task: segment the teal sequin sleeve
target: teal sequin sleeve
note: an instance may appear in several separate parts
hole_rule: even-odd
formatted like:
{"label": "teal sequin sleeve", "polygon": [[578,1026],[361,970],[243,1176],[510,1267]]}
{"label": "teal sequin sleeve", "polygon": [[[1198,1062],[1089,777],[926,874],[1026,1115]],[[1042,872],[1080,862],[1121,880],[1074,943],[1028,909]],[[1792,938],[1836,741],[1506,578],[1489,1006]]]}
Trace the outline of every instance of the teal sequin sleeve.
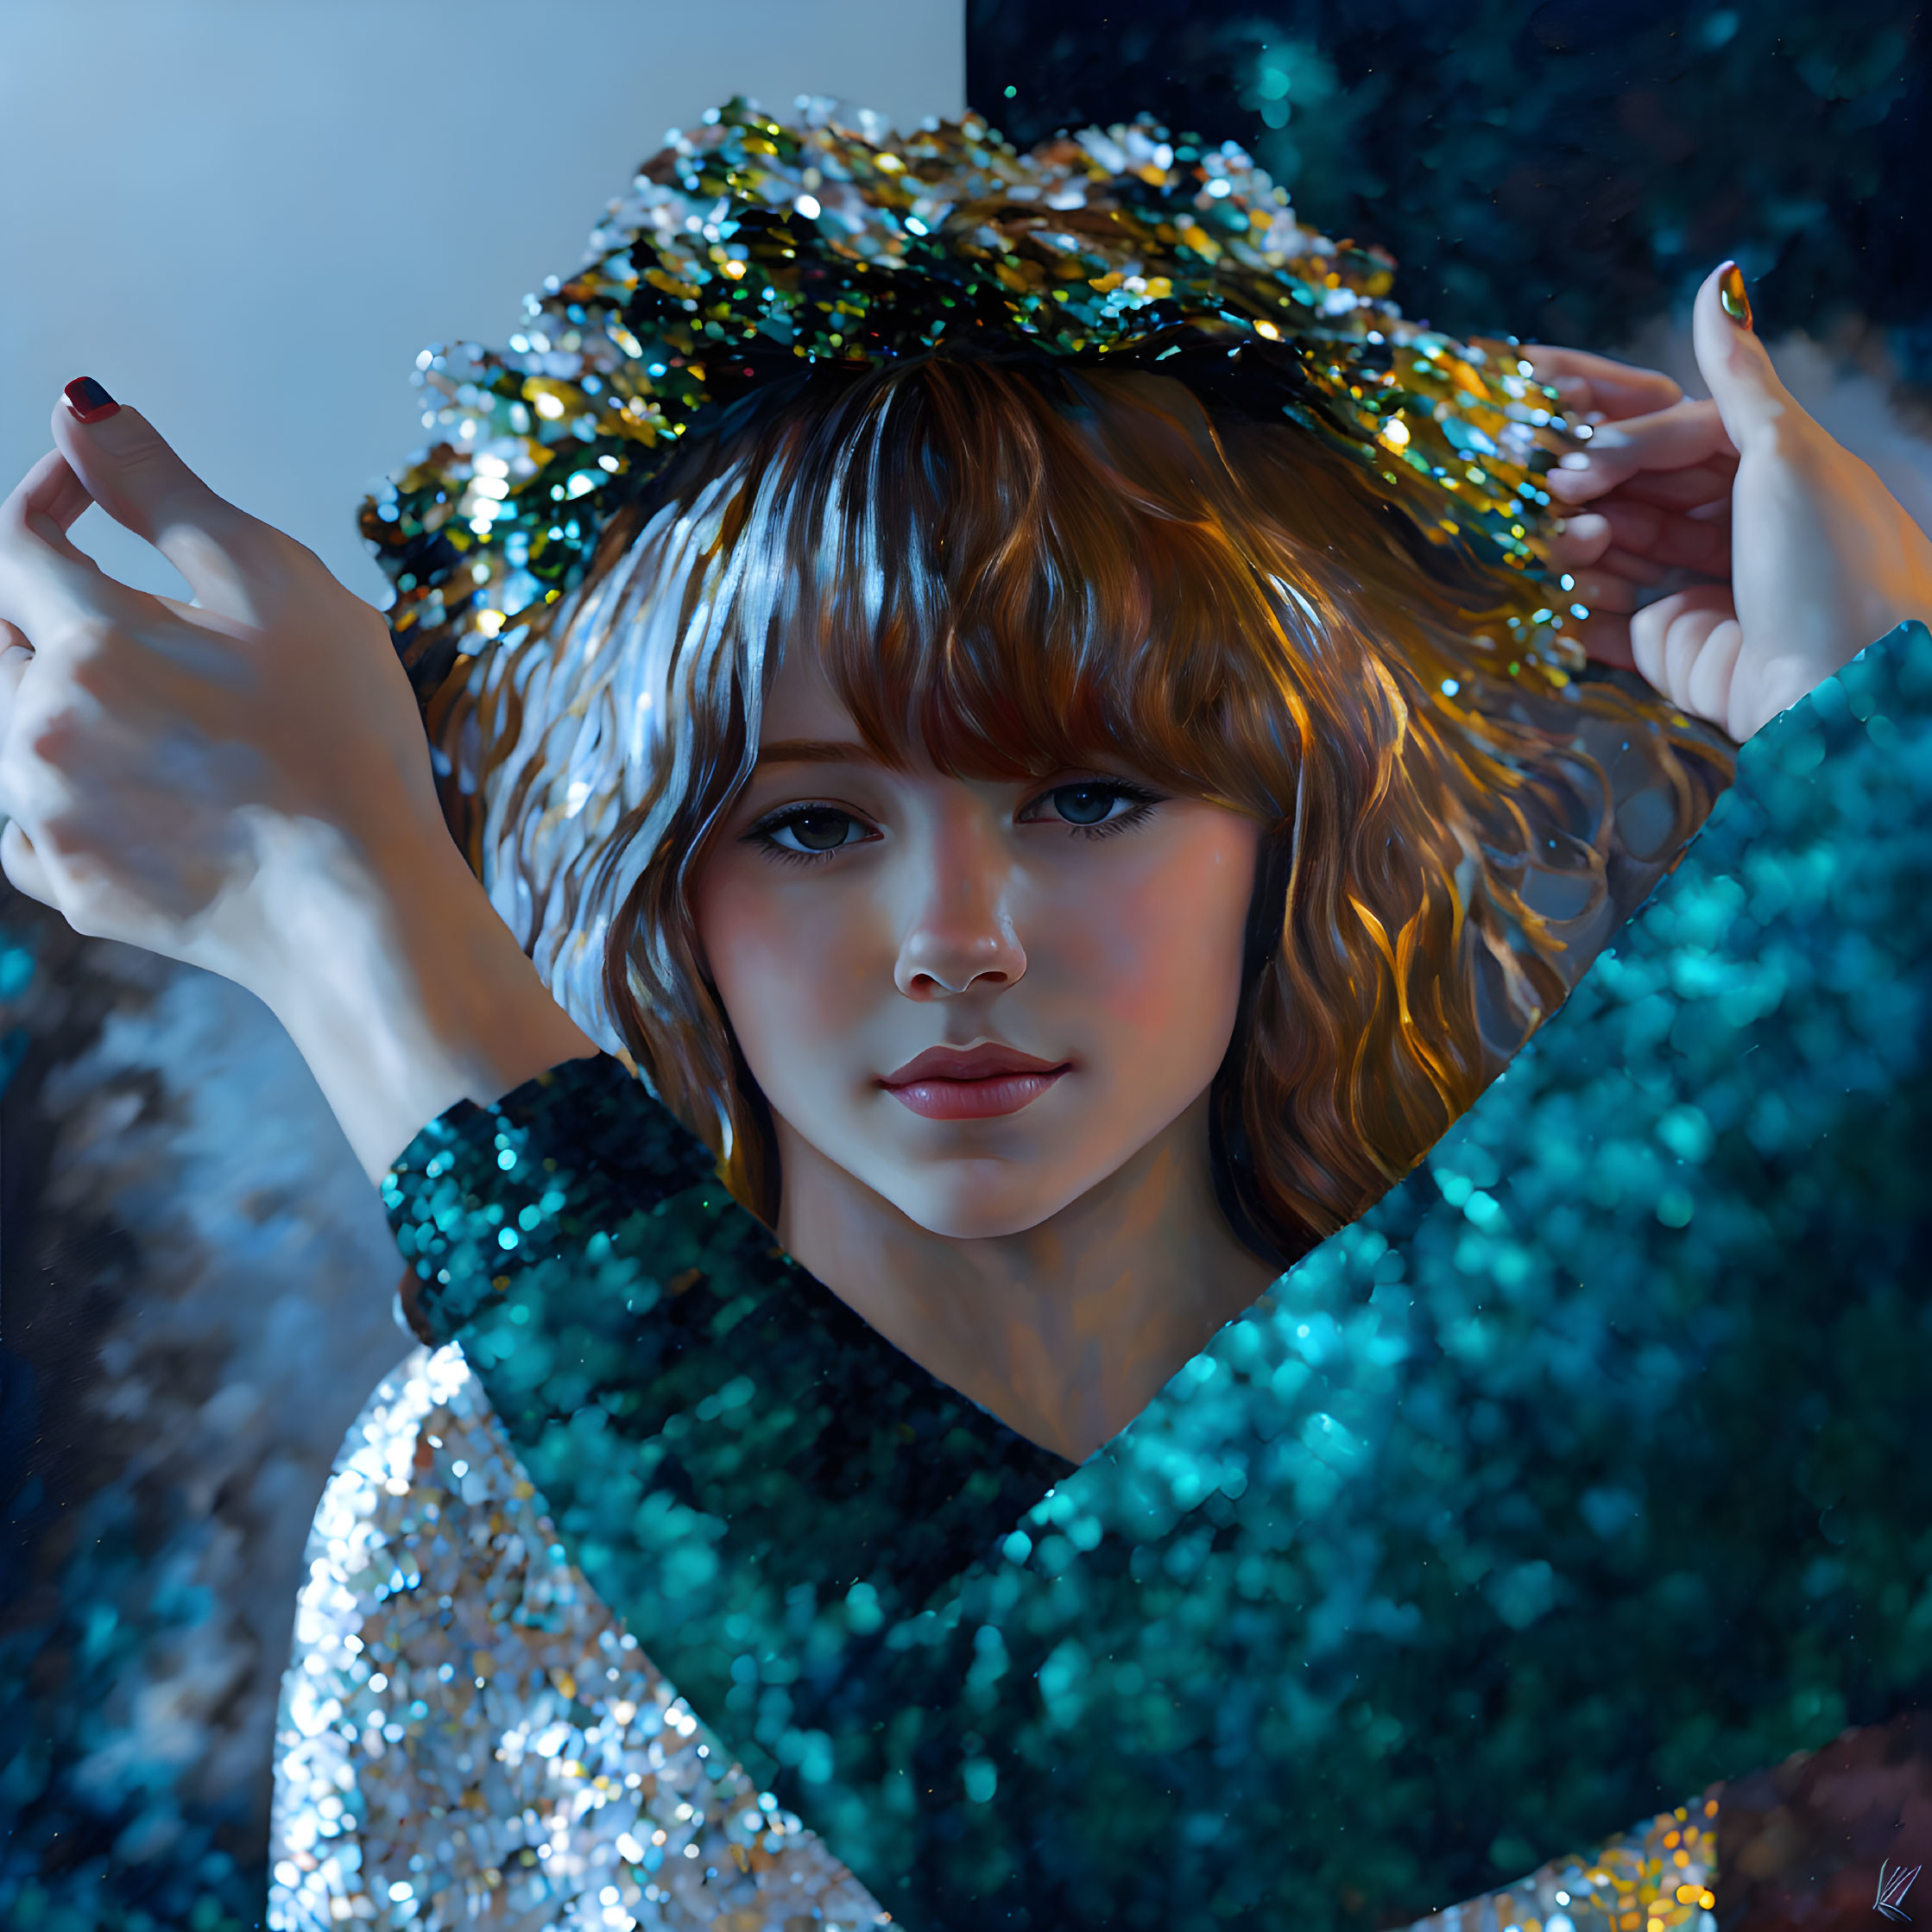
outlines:
{"label": "teal sequin sleeve", "polygon": [[[783,1253],[712,1177],[710,1156],[614,1059],[566,1063],[489,1108],[459,1105],[420,1135],[385,1180],[385,1199],[439,1339],[458,1338],[580,1565],[635,1631],[665,1632],[658,1648],[677,1650],[677,1689],[699,1709],[725,1711],[733,1749],[755,1776],[818,1766],[829,1739],[797,1718],[791,1657],[803,1640],[812,1668],[917,1615],[1071,1466],[1020,1436],[899,1353]],[[747,1673],[745,1657],[770,1658],[769,1669]]]}
{"label": "teal sequin sleeve", "polygon": [[1688,1795],[1932,1695],[1932,1192],[1923,1170],[1932,1140],[1932,635],[1910,625],[1872,649],[1744,748],[1739,777],[1669,882],[1420,1170],[1226,1328],[1123,1434],[1076,1470],[1028,1445],[919,1372],[770,1248],[768,1235],[723,1197],[697,1148],[613,1063],[573,1063],[489,1109],[459,1109],[418,1137],[389,1183],[390,1208],[439,1335],[459,1339],[588,1578],[703,1717],[905,1923],[925,1932],[1011,1928],[1373,1927],[1463,1899]]}

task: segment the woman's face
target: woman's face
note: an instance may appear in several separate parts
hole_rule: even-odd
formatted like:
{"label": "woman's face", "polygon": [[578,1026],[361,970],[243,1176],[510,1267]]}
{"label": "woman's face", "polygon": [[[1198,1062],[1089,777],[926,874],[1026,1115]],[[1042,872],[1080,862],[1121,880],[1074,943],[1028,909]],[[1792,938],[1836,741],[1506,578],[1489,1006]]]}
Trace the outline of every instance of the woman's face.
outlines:
{"label": "woman's face", "polygon": [[923,767],[893,772],[876,762],[816,666],[791,661],[779,673],[765,710],[757,771],[700,870],[692,893],[699,939],[750,1070],[779,1120],[812,1148],[931,1232],[963,1240],[1015,1234],[1038,1225],[1118,1170],[1205,1092],[1225,1054],[1234,1026],[1260,833],[1252,821],[1208,803],[1166,795],[1114,763],[1026,783],[964,781]]}

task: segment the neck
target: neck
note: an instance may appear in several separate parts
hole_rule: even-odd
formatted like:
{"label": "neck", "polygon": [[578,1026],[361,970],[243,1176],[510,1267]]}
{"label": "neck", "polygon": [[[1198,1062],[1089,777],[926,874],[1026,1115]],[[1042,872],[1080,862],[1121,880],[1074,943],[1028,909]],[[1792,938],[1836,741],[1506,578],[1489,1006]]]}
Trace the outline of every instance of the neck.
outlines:
{"label": "neck", "polygon": [[1213,1196],[1204,1095],[1116,1172],[1040,1224],[1012,1235],[960,1240],[928,1231],[776,1121],[785,1189],[778,1232],[788,1252],[906,1355],[1028,1438],[1077,1462],[1119,1432],[1218,1329],[1251,1304],[1279,1272],[1234,1240]]}

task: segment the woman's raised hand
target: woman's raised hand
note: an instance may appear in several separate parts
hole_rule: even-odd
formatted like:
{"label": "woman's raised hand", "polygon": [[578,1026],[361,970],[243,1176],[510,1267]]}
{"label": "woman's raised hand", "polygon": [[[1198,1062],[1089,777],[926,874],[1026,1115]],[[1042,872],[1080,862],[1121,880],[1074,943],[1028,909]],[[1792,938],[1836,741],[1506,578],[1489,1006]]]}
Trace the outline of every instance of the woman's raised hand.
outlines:
{"label": "woman's raised hand", "polygon": [[[375,867],[412,868],[445,846],[416,708],[378,613],[341,586],[308,550],[217,496],[133,409],[120,409],[90,425],[63,407],[54,420],[57,445],[0,508],[0,612],[10,630],[1,686],[0,803],[12,821],[0,837],[0,857],[18,887],[58,908],[79,931],[126,941],[253,985],[276,969],[272,875],[291,839],[331,842]],[[112,580],[69,540],[68,529],[92,502],[160,549],[186,578],[199,607],[142,593]]]}
{"label": "woman's raised hand", "polygon": [[[1742,281],[1729,263],[1708,277],[1695,301],[1693,344],[1711,401],[1684,400],[1665,379],[1563,350],[1530,349],[1537,375],[1561,385],[1596,382],[1591,398],[1565,396],[1580,413],[1601,412],[1588,451],[1567,457],[1547,480],[1553,496],[1570,510],[1551,559],[1576,578],[1575,595],[1594,612],[1582,635],[1590,655],[1634,667],[1675,703],[1742,741],[1902,621],[1932,618],[1932,546],[1870,469],[1828,435],[1785,391],[1752,327]],[[1683,571],[1708,579],[1638,608],[1641,591]]]}
{"label": "woman's raised hand", "polygon": [[[259,994],[288,1026],[370,1171],[379,1171],[423,1122],[465,1094],[483,1099],[589,1045],[552,1002],[444,830],[415,705],[379,614],[339,584],[311,552],[216,496],[134,410],[117,409],[97,385],[75,385],[80,405],[56,408],[54,450],[0,507],[0,862],[18,888],[59,909],[80,932],[123,940],[222,974]],[[176,565],[197,597],[195,607],[136,591],[106,576],[67,536],[90,502],[153,544]]]}

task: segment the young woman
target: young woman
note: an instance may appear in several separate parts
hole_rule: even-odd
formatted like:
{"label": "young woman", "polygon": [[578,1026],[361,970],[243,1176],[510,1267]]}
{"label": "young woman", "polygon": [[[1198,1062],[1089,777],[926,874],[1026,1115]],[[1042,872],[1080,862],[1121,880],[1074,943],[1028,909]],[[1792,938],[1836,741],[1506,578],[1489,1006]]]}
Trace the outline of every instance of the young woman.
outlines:
{"label": "young woman", "polygon": [[[1363,259],[1297,231],[1238,160],[1105,136],[1021,161],[970,123],[914,143],[740,112],[659,160],[602,237],[603,272],[552,290],[509,357],[441,365],[453,435],[370,520],[402,592],[394,627],[428,706],[434,765],[386,628],[299,547],[212,495],[136,414],[79,381],[0,530],[9,711],[0,775],[8,874],[77,924],[233,976],[285,1020],[389,1203],[429,1332],[461,1338],[580,1569],[729,1753],[780,1793],[892,1910],[922,1925],[1375,1922],[1481,1867],[1446,1794],[1398,1748],[1433,1706],[1404,1653],[1335,1689],[1333,1635],[1268,1566],[1347,1527],[1339,1484],[1361,1455],[1340,1401],[1311,1408],[1291,1264],[1405,1176],[1553,1011],[1704,820],[1740,742],[1873,641],[1932,608],[1932,549],[1872,476],[1796,409],[1757,343],[1735,268],[1712,275],[1694,317],[1711,403],[1593,357],[1464,350],[1398,322]],[[543,1924],[695,1912],[643,1828],[668,1762],[611,1778],[569,1757],[582,1801],[508,1855],[500,1778],[531,1731],[492,1638],[379,1708],[331,1775],[352,1800],[384,1748],[431,1723],[454,1779],[450,1824],[397,1823],[330,1880],[384,1910]],[[196,591],[188,609],[114,585],[65,536],[90,501],[158,545]],[[1411,1833],[1324,1815],[1326,1756],[1386,1755],[1431,1821]],[[1577,628],[1602,662],[1639,669],[1668,704],[1582,667]],[[1491,1649],[1451,1588],[1424,1621]],[[1220,1375],[1214,1443],[1177,1416]],[[590,1689],[547,1664],[568,1735]],[[371,1633],[341,1667],[382,1696]],[[1508,1803],[1527,1804],[1537,1756],[1516,1753]],[[1674,569],[1706,581],[1635,608]]]}

